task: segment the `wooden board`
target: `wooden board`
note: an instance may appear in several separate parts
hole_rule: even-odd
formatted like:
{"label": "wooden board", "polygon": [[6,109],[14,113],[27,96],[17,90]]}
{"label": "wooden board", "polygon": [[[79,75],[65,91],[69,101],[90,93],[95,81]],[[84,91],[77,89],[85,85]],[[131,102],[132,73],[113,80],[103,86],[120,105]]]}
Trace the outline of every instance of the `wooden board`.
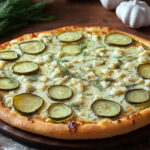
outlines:
{"label": "wooden board", "polygon": [[106,139],[100,140],[82,140],[74,141],[64,140],[60,140],[52,138],[42,136],[29,133],[11,126],[7,124],[2,121],[0,121],[0,132],[5,134],[10,137],[24,144],[27,144],[33,146],[37,148],[55,148],[74,149],[84,149],[99,148],[104,149],[121,148],[126,146],[128,148],[134,147],[137,148],[139,147],[138,143],[145,142],[150,139],[150,132],[148,132],[150,129],[150,125],[133,132],[128,134]]}

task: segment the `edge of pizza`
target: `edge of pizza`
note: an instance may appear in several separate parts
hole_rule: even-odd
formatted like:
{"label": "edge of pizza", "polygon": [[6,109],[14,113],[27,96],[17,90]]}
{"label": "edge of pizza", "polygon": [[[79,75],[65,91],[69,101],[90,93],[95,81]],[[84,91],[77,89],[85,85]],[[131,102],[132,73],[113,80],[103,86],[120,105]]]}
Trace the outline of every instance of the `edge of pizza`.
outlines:
{"label": "edge of pizza", "polygon": [[[105,122],[98,124],[91,123],[87,124],[79,120],[71,121],[66,124],[64,124],[46,123],[39,119],[31,119],[25,116],[20,115],[19,113],[13,112],[8,108],[5,107],[2,99],[2,95],[0,95],[0,119],[9,124],[13,126],[32,133],[39,134],[45,136],[61,139],[77,140],[82,139],[100,139],[114,136],[123,134],[128,133],[146,125],[150,123],[150,108],[145,109],[141,111],[113,121]],[[86,31],[98,34],[99,35],[110,33],[122,33],[128,35],[134,39],[139,41],[148,46],[150,45],[150,42],[144,39],[134,35],[130,34],[114,29],[113,29],[106,27],[87,27],[71,26],[67,26],[69,27],[64,27],[57,29],[49,31],[41,32],[30,34],[26,34],[14,40],[21,41],[25,39],[31,40],[32,38],[37,36],[41,33],[46,33],[50,35],[54,33],[60,33],[66,31],[78,30],[78,31],[82,32],[83,30]],[[13,42],[10,41],[0,45],[0,49],[13,45]]]}

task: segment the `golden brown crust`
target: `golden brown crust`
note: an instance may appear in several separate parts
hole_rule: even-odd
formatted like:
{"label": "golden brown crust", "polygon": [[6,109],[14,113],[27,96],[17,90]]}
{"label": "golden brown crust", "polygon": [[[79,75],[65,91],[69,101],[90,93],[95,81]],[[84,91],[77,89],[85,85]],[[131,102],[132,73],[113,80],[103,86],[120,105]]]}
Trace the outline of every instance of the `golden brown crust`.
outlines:
{"label": "golden brown crust", "polygon": [[[1,119],[11,125],[17,127],[26,131],[42,135],[60,139],[67,139],[71,140],[80,139],[98,139],[110,137],[127,133],[133,131],[150,123],[150,108],[141,111],[141,112],[130,115],[131,116],[124,117],[115,121],[106,122],[102,122],[101,124],[82,124],[76,123],[78,124],[76,132],[70,132],[67,126],[67,125],[60,124],[46,123],[36,119],[34,120],[29,119],[17,113],[12,111],[4,106],[3,103],[0,103],[0,119]],[[112,32],[117,32],[124,33],[130,36],[148,46],[150,45],[150,42],[137,36],[123,32],[119,31],[115,29],[111,29],[106,27],[83,27],[72,26],[68,27],[65,27],[50,31],[42,32],[31,34],[27,34],[21,37],[17,38],[17,40],[21,41],[25,39],[31,39],[35,37],[41,33],[51,34],[54,33],[58,33],[69,30],[73,30],[86,31],[98,34],[106,34]],[[0,49],[11,46],[13,43],[13,41],[10,41],[1,45],[0,44]],[[2,102],[2,97],[0,94],[0,102]]]}

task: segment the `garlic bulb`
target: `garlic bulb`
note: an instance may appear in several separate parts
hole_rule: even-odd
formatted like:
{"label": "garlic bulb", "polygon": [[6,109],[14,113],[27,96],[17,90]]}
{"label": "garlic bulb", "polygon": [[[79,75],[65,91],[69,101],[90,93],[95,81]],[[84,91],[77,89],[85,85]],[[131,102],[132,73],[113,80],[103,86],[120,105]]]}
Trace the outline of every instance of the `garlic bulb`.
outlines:
{"label": "garlic bulb", "polygon": [[116,10],[116,14],[118,17],[118,18],[122,20],[122,22],[126,24],[132,28],[139,28],[143,26],[149,26],[150,24],[150,8],[146,2],[137,0],[130,0],[132,1],[125,2],[121,2],[117,8]]}
{"label": "garlic bulb", "polygon": [[121,2],[126,0],[100,0],[102,5],[107,9],[112,10],[116,8],[120,3]]}

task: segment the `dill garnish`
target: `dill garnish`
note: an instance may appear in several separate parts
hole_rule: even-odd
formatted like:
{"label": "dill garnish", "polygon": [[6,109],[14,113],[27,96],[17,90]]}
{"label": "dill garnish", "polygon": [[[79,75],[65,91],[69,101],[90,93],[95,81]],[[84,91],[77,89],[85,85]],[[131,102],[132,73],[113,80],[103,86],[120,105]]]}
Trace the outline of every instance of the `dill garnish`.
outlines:
{"label": "dill garnish", "polygon": [[105,90],[104,89],[100,83],[99,78],[95,80],[94,81],[94,85],[101,91]]}
{"label": "dill garnish", "polygon": [[45,7],[45,1],[43,0],[36,1],[30,0],[0,0],[0,36],[5,35],[11,31],[28,25],[28,24],[38,22],[47,22],[56,19],[56,16],[51,16],[43,14],[43,11]]}

